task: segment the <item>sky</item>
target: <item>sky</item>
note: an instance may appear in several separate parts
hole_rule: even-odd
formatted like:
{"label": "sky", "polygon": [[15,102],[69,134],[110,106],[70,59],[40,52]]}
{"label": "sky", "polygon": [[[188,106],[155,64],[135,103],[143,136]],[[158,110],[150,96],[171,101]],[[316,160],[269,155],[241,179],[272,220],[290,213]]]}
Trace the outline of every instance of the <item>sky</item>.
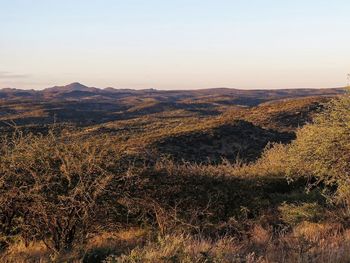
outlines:
{"label": "sky", "polygon": [[168,0],[0,0],[0,88],[11,87],[15,88],[40,89],[56,85],[65,85],[72,82],[80,82],[86,85],[95,87],[177,89],[191,89],[223,87],[250,89],[301,88],[338,87],[346,85],[346,74],[350,72],[350,0]]}

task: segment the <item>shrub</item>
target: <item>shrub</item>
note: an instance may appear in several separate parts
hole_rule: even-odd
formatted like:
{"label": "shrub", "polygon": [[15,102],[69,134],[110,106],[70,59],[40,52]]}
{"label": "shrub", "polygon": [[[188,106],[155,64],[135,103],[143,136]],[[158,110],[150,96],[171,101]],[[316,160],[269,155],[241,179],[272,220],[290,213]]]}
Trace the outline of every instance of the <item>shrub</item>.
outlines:
{"label": "shrub", "polygon": [[345,204],[350,208],[350,112],[350,95],[348,94],[341,97],[334,99],[325,106],[323,111],[316,116],[313,123],[305,126],[297,132],[297,139],[289,146],[288,155],[290,165],[287,170],[289,176],[299,175],[304,176],[308,176],[311,180],[316,179],[315,185],[325,185],[332,202]]}
{"label": "shrub", "polygon": [[280,211],[281,215],[281,219],[286,223],[292,226],[294,226],[304,221],[314,222],[319,220],[322,218],[323,212],[322,208],[316,203],[303,203],[299,205],[295,204],[290,204],[284,203],[277,209]]}
{"label": "shrub", "polygon": [[251,164],[247,167],[249,172],[256,175],[261,176],[280,176],[284,177],[285,175],[286,168],[288,164],[288,146],[280,143],[274,143],[272,144],[268,144],[264,150],[261,156],[255,163]]}
{"label": "shrub", "polygon": [[1,230],[7,236],[11,230],[14,234],[19,234],[25,239],[42,239],[48,247],[54,251],[70,250],[74,244],[84,242],[88,228],[92,225],[97,199],[103,192],[112,177],[115,162],[116,150],[108,144],[108,140],[90,141],[85,141],[77,139],[72,140],[68,137],[51,132],[46,136],[25,135],[18,133],[11,137],[3,138],[1,147],[0,166],[0,178],[1,182],[0,195],[0,213],[1,221],[6,223],[1,225]]}

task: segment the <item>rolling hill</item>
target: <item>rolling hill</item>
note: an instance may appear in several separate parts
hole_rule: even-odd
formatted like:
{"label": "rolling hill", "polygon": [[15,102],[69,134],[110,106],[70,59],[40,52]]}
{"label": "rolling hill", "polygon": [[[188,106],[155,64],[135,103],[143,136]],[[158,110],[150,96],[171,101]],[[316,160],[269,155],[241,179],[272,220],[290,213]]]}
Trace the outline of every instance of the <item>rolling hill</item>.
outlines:
{"label": "rolling hill", "polygon": [[295,129],[311,120],[312,115],[320,109],[321,105],[331,97],[344,93],[344,89],[303,89],[261,90],[243,90],[222,88],[201,90],[176,90],[170,91],[149,89],[145,90],[132,90],[108,88],[102,89],[85,86],[79,83],[73,83],[66,86],[57,86],[41,90],[29,90],[7,89],[0,90],[0,128],[3,132],[11,131],[13,126],[29,131],[42,132],[54,124],[64,128],[70,127],[78,136],[92,136],[107,134],[127,149],[128,156],[136,156],[141,152],[148,152],[151,158],[157,158],[161,156],[169,156],[177,160],[184,160],[192,162],[219,162],[224,158],[232,160],[238,157],[248,161],[256,159],[269,142],[281,142],[286,143],[293,139]]}

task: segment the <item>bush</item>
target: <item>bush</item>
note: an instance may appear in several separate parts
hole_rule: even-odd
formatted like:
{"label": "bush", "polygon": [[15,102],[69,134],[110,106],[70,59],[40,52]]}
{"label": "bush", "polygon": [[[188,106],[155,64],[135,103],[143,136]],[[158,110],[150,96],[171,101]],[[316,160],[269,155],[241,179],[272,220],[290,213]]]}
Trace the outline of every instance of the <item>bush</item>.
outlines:
{"label": "bush", "polygon": [[281,215],[281,219],[286,223],[292,226],[294,226],[302,222],[307,221],[312,222],[316,222],[322,218],[323,213],[323,209],[316,203],[303,203],[299,205],[295,204],[290,204],[284,203],[277,209],[280,211]]}
{"label": "bush", "polygon": [[48,247],[54,251],[70,250],[74,244],[84,242],[88,228],[92,225],[97,199],[103,192],[112,177],[117,150],[108,144],[108,140],[90,141],[85,141],[77,139],[72,140],[68,137],[51,132],[46,136],[25,135],[18,133],[11,137],[3,138],[1,147],[0,166],[0,178],[1,182],[0,195],[0,217],[2,224],[0,229],[5,235],[18,234],[26,240],[35,239],[43,240]]}
{"label": "bush", "polygon": [[326,105],[323,111],[316,116],[313,123],[305,126],[297,132],[297,139],[289,146],[288,155],[290,165],[287,170],[289,176],[299,175],[300,176],[306,176],[310,178],[310,182],[314,181],[314,185],[325,185],[332,202],[345,204],[350,208],[350,111],[350,95],[348,94],[338,98],[334,99]]}

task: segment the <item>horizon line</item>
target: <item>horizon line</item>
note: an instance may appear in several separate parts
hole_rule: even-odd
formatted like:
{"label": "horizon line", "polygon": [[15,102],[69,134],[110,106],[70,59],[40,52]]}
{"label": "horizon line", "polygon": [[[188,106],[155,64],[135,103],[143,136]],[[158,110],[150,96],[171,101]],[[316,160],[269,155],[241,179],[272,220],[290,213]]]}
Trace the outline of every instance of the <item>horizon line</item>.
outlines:
{"label": "horizon line", "polygon": [[36,88],[6,87],[0,88],[0,91],[8,89],[13,90],[19,90],[38,91],[42,91],[53,88],[66,87],[72,85],[80,85],[89,88],[95,88],[101,90],[111,89],[120,90],[136,90],[134,91],[141,90],[139,91],[145,90],[168,91],[188,91],[201,90],[222,89],[227,89],[247,91],[274,90],[291,90],[300,89],[298,90],[305,89],[342,89],[347,88],[347,85],[335,87],[290,87],[282,88],[284,87],[278,88],[248,88],[230,87],[224,86],[204,88],[167,88],[151,88],[153,87],[145,88],[116,88],[111,86],[103,87],[92,86],[83,84],[80,82],[72,82],[65,85],[60,85],[50,86],[42,88]]}

